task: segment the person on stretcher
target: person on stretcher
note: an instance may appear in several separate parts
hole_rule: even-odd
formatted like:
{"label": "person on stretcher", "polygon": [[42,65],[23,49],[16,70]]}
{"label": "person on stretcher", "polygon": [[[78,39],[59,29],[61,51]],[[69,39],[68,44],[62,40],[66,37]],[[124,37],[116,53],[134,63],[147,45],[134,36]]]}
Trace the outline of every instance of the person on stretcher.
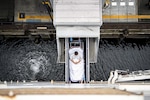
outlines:
{"label": "person on stretcher", "polygon": [[84,79],[84,63],[83,54],[83,50],[79,47],[73,47],[75,48],[71,48],[69,51],[69,58],[70,56],[69,62],[70,74],[70,78],[71,82],[82,82]]}

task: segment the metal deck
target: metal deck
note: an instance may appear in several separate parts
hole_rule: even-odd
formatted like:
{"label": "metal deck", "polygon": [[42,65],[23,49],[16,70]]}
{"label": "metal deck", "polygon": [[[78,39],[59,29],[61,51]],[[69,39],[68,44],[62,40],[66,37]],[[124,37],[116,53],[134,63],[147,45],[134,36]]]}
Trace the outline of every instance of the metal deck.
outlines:
{"label": "metal deck", "polygon": [[[91,98],[96,97],[96,99],[99,98],[106,98],[111,99],[109,98],[114,98],[117,100],[118,100],[123,96],[125,96],[126,100],[129,96],[130,99],[127,100],[149,100],[148,99],[150,96],[150,83],[148,82],[143,82],[121,83],[111,84],[107,84],[107,82],[98,82],[82,83],[71,83],[67,84],[64,82],[56,82],[50,81],[52,82],[7,82],[1,82],[0,85],[0,98],[3,100],[11,100],[12,98],[15,100],[16,100],[19,98],[22,100],[26,99],[24,98],[29,98],[28,96],[32,97],[36,98],[35,97],[39,96],[40,99],[42,95],[42,98],[45,98],[45,96],[51,96],[58,99],[59,96],[62,96],[63,100],[67,94],[67,96],[77,95],[76,96],[76,97],[81,96],[79,97],[85,96]],[[135,96],[136,97],[138,98],[135,99]],[[44,94],[44,97],[43,96]],[[134,96],[134,99],[133,98]],[[143,98],[145,99],[142,99]]]}

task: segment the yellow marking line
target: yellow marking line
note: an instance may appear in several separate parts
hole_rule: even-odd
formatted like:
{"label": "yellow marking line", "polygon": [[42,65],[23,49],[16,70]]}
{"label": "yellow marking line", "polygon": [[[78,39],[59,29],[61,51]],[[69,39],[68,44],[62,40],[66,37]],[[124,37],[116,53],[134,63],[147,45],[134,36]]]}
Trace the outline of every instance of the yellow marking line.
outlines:
{"label": "yellow marking line", "polygon": [[102,15],[103,19],[150,19],[150,15],[103,15],[103,17]]}
{"label": "yellow marking line", "polygon": [[[150,19],[150,15],[103,15],[102,18],[105,19]],[[31,15],[26,15],[25,18],[19,18],[19,14],[18,16],[18,20],[22,20],[33,19],[45,19],[49,20],[50,18],[50,16],[46,15],[41,16]]]}
{"label": "yellow marking line", "polygon": [[19,18],[19,17],[18,15],[18,20],[22,20],[35,19],[45,19],[50,20],[50,16],[44,15],[46,16],[42,15],[44,16],[35,16],[29,15],[31,16],[27,15],[26,14],[25,18]]}

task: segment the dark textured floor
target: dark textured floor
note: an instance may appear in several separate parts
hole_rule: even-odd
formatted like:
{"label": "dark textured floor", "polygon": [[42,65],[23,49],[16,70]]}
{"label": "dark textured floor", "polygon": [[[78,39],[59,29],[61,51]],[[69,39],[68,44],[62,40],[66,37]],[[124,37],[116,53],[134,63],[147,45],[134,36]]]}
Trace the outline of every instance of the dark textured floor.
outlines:
{"label": "dark textured floor", "polygon": [[149,0],[138,0],[138,14],[141,15],[149,15],[150,13],[150,8],[148,4]]}
{"label": "dark textured floor", "polygon": [[[46,41],[42,40],[39,44],[35,44],[35,43],[28,39],[9,39],[1,41],[0,42],[0,80],[4,81],[7,80],[7,81],[14,80],[12,81],[20,80],[20,81],[24,80],[28,80],[28,81],[32,80],[47,81],[51,80],[60,81],[64,81],[64,64],[58,64],[57,61],[57,53],[56,42],[55,40],[51,41],[50,40]],[[98,62],[95,64],[91,64],[91,80],[107,80],[109,73],[111,70],[120,69],[126,70],[128,69],[132,71],[133,70],[139,70],[150,69],[150,41],[142,40],[143,41],[138,40],[134,41],[132,40],[128,40],[120,42],[117,41],[119,40],[109,40],[103,39],[105,40],[101,40],[100,45],[98,58]]]}

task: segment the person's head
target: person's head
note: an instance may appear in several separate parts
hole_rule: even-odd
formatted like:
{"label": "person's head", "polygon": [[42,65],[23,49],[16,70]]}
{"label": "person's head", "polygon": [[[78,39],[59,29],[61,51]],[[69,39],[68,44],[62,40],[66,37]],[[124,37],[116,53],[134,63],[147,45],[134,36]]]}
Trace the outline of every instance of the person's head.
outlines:
{"label": "person's head", "polygon": [[78,55],[78,52],[76,51],[75,50],[74,55]]}

